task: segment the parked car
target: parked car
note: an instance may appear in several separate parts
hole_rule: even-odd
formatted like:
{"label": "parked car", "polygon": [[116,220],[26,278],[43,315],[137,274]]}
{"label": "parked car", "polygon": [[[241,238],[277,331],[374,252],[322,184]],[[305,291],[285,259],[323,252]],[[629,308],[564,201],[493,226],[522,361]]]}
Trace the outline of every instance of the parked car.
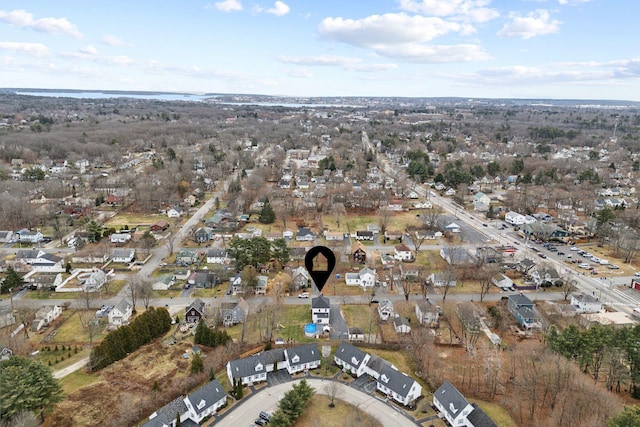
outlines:
{"label": "parked car", "polygon": [[256,425],[263,426],[267,424],[268,422],[268,421],[262,418],[257,418],[254,422]]}
{"label": "parked car", "polygon": [[590,268],[590,264],[588,263],[581,263],[578,265],[580,268],[584,268],[586,269]]}
{"label": "parked car", "polygon": [[308,292],[304,292],[300,294],[299,293],[298,298],[309,298],[310,296]]}
{"label": "parked car", "polygon": [[264,411],[261,411],[259,415],[259,417],[267,421],[269,421],[271,416],[270,414]]}
{"label": "parked car", "polygon": [[635,274],[634,272],[634,276],[636,276],[640,277],[640,272],[636,272]]}
{"label": "parked car", "polygon": [[557,254],[559,256],[564,256],[565,254],[564,252],[558,251]]}
{"label": "parked car", "polygon": [[569,249],[572,251],[579,251],[579,248],[575,246],[573,246]]}
{"label": "parked car", "polygon": [[547,258],[547,256],[543,253],[538,253],[538,256],[542,258]]}
{"label": "parked car", "polygon": [[609,264],[608,267],[610,269],[619,269],[620,267],[614,264]]}

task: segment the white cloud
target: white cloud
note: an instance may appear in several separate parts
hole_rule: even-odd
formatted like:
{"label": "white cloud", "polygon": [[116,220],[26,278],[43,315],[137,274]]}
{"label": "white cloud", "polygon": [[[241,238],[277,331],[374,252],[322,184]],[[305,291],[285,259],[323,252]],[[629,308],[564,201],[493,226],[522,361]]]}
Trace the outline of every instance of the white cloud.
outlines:
{"label": "white cloud", "polygon": [[278,16],[283,16],[289,13],[290,12],[290,8],[288,5],[281,1],[276,1],[273,7],[265,10],[265,13],[272,14]]}
{"label": "white cloud", "polygon": [[463,62],[486,61],[492,58],[480,46],[472,44],[446,45],[429,45],[413,43],[397,46],[381,46],[374,49],[379,55],[408,62],[419,63],[440,63]]}
{"label": "white cloud", "polygon": [[34,19],[32,14],[24,10],[16,10],[9,12],[0,10],[0,21],[22,28],[32,29],[36,31],[51,34],[61,34],[70,36],[76,38],[80,38],[84,37],[74,24],[70,23],[66,18],[53,18],[49,17],[38,19]]}
{"label": "white cloud", "polygon": [[295,69],[289,70],[285,73],[290,77],[297,78],[309,78],[313,77],[313,76],[312,72],[305,68],[297,68]]}
{"label": "white cloud", "polygon": [[461,31],[462,26],[454,22],[449,22],[436,17],[409,16],[403,13],[397,14],[373,15],[360,20],[346,19],[341,17],[335,18],[325,18],[320,24],[318,30],[324,37],[361,47],[369,47],[377,45],[393,45],[411,42],[423,42],[428,41],[451,32]]}
{"label": "white cloud", "polygon": [[362,63],[362,59],[351,57],[324,55],[318,55],[320,56],[297,57],[285,56],[281,56],[276,59],[282,62],[296,65],[307,66],[336,66],[348,71],[369,72],[375,72],[392,70],[397,68],[396,64],[387,63],[369,64]]}
{"label": "white cloud", "polygon": [[224,1],[214,3],[214,6],[208,5],[204,8],[209,9],[214,8],[221,11],[226,12],[230,12],[239,11],[243,10],[243,7],[239,0],[222,0]]}
{"label": "white cloud", "polygon": [[422,0],[418,1],[414,0],[399,0],[400,8],[407,11],[430,16],[447,17],[454,17],[480,23],[489,21],[496,18],[500,15],[496,10],[485,7],[490,4],[490,0]]}
{"label": "white cloud", "polygon": [[94,56],[98,54],[98,53],[97,49],[93,46],[92,45],[88,45],[88,46],[79,49],[79,52],[87,55]]}
{"label": "white cloud", "polygon": [[496,34],[501,37],[516,37],[524,39],[529,39],[538,36],[557,33],[561,22],[557,20],[551,20],[549,12],[543,9],[539,9],[524,16],[514,13],[510,14],[510,21]]}
{"label": "white cloud", "polygon": [[49,50],[45,45],[37,43],[11,42],[0,42],[0,50],[5,50],[23,53],[33,56],[38,57],[43,57],[49,55]]}
{"label": "white cloud", "polygon": [[102,43],[108,46],[115,47],[122,46],[126,43],[120,38],[116,36],[109,34],[104,34],[101,39]]}
{"label": "white cloud", "polygon": [[590,2],[592,0],[558,0],[558,3],[561,5],[575,5],[579,4],[586,3]]}

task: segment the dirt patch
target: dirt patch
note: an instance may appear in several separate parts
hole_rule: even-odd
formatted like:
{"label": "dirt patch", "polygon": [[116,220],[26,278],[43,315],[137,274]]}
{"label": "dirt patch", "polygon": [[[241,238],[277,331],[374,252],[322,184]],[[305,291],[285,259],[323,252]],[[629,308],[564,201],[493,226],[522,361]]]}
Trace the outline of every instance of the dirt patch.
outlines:
{"label": "dirt patch", "polygon": [[182,357],[187,352],[191,357],[191,341],[180,343],[168,349],[158,341],[142,348],[132,355],[94,374],[98,380],[69,394],[66,400],[57,405],[54,411],[45,421],[45,426],[65,426],[72,425],[95,426],[110,426],[133,425],[147,417],[154,411],[178,396],[190,393],[208,380],[208,373],[210,368],[221,375],[227,361],[242,353],[242,348],[237,345],[213,349],[201,346],[205,368],[203,373],[196,375],[190,375],[190,360]]}

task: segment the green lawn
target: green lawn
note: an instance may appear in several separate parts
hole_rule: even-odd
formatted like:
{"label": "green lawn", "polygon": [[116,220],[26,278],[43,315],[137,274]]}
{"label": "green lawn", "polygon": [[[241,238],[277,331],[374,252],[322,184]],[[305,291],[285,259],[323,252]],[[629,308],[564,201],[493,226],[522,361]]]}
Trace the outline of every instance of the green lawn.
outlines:
{"label": "green lawn", "polygon": [[68,394],[72,393],[83,387],[94,383],[100,381],[100,377],[97,375],[93,375],[86,373],[82,368],[60,379],[59,381],[65,393]]}
{"label": "green lawn", "polygon": [[[83,328],[83,321],[85,324],[95,315],[95,311],[74,311],[64,320],[62,324],[57,330],[57,332],[53,337],[50,342],[43,342],[42,345],[47,345],[51,346],[57,343],[64,343],[69,344],[76,343],[80,344],[89,342],[89,337],[88,328]],[[101,328],[98,333],[94,334],[93,341],[95,343],[100,342],[106,334],[105,328]],[[83,317],[81,321],[80,315]]]}

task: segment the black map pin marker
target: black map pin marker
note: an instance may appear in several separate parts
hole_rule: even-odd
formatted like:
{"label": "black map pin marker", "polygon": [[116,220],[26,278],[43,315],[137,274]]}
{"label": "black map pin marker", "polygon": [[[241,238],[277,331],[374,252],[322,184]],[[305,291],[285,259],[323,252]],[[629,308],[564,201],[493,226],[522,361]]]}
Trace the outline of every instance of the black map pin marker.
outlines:
{"label": "black map pin marker", "polygon": [[320,292],[321,292],[325,284],[329,278],[335,266],[336,261],[335,256],[332,250],[324,246],[315,246],[308,251],[305,257],[305,266],[317,287]]}

